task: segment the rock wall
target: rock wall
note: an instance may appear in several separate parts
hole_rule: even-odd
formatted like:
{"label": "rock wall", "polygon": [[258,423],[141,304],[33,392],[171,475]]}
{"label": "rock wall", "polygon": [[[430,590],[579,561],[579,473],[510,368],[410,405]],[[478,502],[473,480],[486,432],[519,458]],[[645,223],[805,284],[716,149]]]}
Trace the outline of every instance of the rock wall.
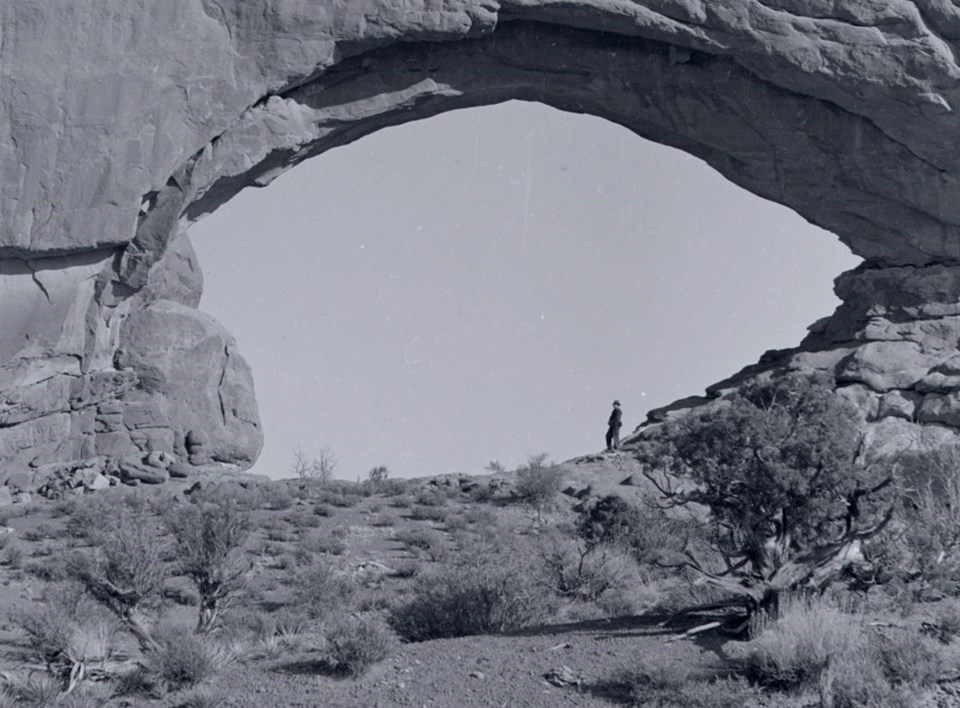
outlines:
{"label": "rock wall", "polygon": [[263,186],[298,162],[387,126],[463,107],[520,99],[608,118],[642,136],[695,154],[742,187],[784,205],[836,233],[866,264],[837,282],[844,305],[796,350],[769,355],[746,376],[772,366],[824,368],[861,404],[873,427],[893,425],[948,434],[960,428],[957,269],[960,265],[960,124],[959,7],[943,0],[356,0],[291,2],[287,0],[6,0],[0,7],[0,467],[6,475],[72,461],[166,453],[197,464],[248,466],[262,444],[250,374],[228,333],[197,310],[202,284],[185,230],[246,186]]}

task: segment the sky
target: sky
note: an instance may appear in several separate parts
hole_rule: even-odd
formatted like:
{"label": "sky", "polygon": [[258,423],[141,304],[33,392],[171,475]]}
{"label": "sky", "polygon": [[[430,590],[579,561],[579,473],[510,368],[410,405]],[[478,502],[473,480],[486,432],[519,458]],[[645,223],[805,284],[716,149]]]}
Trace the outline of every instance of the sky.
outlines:
{"label": "sky", "polygon": [[276,478],[292,475],[293,456],[299,448],[309,459],[328,447],[337,459],[336,478],[363,479],[371,468],[385,464],[393,478],[455,473],[478,474],[494,459],[510,469],[543,451],[557,462],[602,449],[612,400],[622,401],[625,433],[645,420],[647,411],[695,393],[756,361],[765,350],[798,345],[810,324],[836,308],[832,279],[859,262],[836,238],[786,209],[736,187],[695,157],[640,138],[616,124],[531,103],[510,103],[457,111],[387,129],[304,162],[263,189],[247,189],[189,230],[206,279],[202,307],[230,330],[252,368],[266,444],[252,471]]}

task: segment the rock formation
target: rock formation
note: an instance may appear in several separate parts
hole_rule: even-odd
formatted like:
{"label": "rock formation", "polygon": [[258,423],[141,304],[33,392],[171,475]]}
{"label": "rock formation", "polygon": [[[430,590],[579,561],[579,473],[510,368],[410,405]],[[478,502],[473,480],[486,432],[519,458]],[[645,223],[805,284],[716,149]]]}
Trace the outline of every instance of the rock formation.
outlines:
{"label": "rock formation", "polygon": [[181,464],[248,466],[262,444],[250,374],[230,335],[197,309],[202,283],[185,230],[246,186],[262,186],[303,160],[387,126],[463,107],[520,99],[608,118],[641,136],[688,151],[749,191],[781,203],[836,234],[866,263],[837,281],[844,304],[795,350],[770,354],[744,376],[770,366],[826,369],[875,426],[950,433],[960,428],[960,116],[960,8],[945,0],[374,0],[291,2],[284,0],[61,0],[5,0],[0,11],[0,468],[6,476],[74,461],[168,452]]}

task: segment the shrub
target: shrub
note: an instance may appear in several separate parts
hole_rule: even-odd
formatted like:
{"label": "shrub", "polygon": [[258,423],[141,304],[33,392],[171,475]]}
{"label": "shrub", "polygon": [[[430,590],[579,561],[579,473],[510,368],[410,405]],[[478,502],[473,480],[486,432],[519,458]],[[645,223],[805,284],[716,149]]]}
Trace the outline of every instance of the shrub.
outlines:
{"label": "shrub", "polygon": [[393,527],[396,522],[396,517],[389,514],[376,514],[371,521],[371,526],[380,528],[387,527]]}
{"label": "shrub", "polygon": [[395,649],[396,639],[393,633],[379,621],[368,619],[347,618],[332,625],[326,632],[326,636],[331,661],[344,672],[355,677],[362,675],[374,664],[386,658]]}
{"label": "shrub", "polygon": [[337,574],[327,565],[318,563],[300,572],[294,580],[294,604],[312,619],[324,618],[348,605],[352,600],[356,590],[355,584],[346,576]]}
{"label": "shrub", "polygon": [[944,658],[936,645],[930,640],[918,634],[902,631],[894,631],[883,636],[880,641],[872,645],[876,653],[884,676],[895,685],[910,684],[916,686],[930,686],[943,676],[945,669]]}
{"label": "shrub", "polygon": [[634,564],[624,553],[609,545],[589,545],[583,542],[553,534],[541,537],[538,551],[545,579],[552,591],[560,596],[585,601],[595,601],[610,590],[623,590],[632,581],[637,580]]}
{"label": "shrub", "polygon": [[193,686],[214,674],[216,667],[213,656],[201,638],[193,633],[183,629],[173,629],[159,633],[157,648],[145,657],[145,664],[156,679],[166,687],[176,690]]}
{"label": "shrub", "polygon": [[290,508],[295,504],[295,499],[285,482],[279,481],[263,483],[257,487],[257,500],[260,507],[275,510],[285,510]]}
{"label": "shrub", "polygon": [[848,656],[866,651],[868,644],[861,617],[843,611],[832,602],[805,596],[786,595],[781,598],[778,616],[765,611],[754,617],[751,630],[754,638],[749,644],[744,666],[746,673],[762,685],[781,689],[808,688],[817,686],[821,675],[831,661],[840,656]]}
{"label": "shrub", "polygon": [[71,573],[82,582],[90,593],[117,615],[137,638],[144,650],[155,649],[155,643],[143,622],[142,611],[158,604],[167,572],[162,562],[168,544],[159,534],[154,521],[143,508],[133,511],[124,505],[116,516],[101,522],[101,530],[95,537],[99,545],[93,554],[82,554],[71,559]]}
{"label": "shrub", "polygon": [[250,526],[249,516],[231,499],[210,494],[193,495],[191,503],[180,505],[167,514],[166,521],[176,541],[178,562],[181,572],[192,580],[200,597],[197,631],[203,633],[218,627],[221,616],[228,608],[232,594],[241,587],[249,566],[240,559],[239,550],[249,534]]}
{"label": "shrub", "polygon": [[407,493],[409,485],[408,480],[400,479],[386,479],[378,486],[378,493],[390,497],[402,495]]}
{"label": "shrub", "polygon": [[299,541],[298,548],[314,553],[318,553],[332,555],[341,555],[346,549],[346,544],[341,538],[332,534],[310,534]]}
{"label": "shrub", "polygon": [[469,550],[458,555],[454,564],[437,572],[421,576],[410,601],[392,609],[389,615],[389,623],[402,638],[409,641],[422,641],[430,639],[493,633],[520,628],[541,619],[549,611],[550,603],[541,585],[515,564],[496,557]]}
{"label": "shrub", "polygon": [[314,506],[313,511],[315,515],[322,517],[330,517],[334,514],[334,510],[328,505],[319,503]]}
{"label": "shrub", "polygon": [[691,679],[689,669],[683,665],[673,664],[620,672],[610,681],[604,693],[610,694],[619,701],[652,708],[736,708],[766,705],[761,700],[762,694],[742,679],[717,679],[704,682]]}
{"label": "shrub", "polygon": [[3,563],[13,570],[20,567],[23,557],[24,552],[22,547],[16,543],[10,543],[3,550]]}
{"label": "shrub", "polygon": [[416,505],[411,509],[410,518],[415,520],[441,522],[445,521],[448,513],[446,509],[433,506]]}
{"label": "shrub", "polygon": [[534,507],[537,511],[538,515],[555,502],[560,492],[561,480],[559,471],[547,463],[547,454],[530,456],[526,465],[517,471],[516,494],[522,501]]}
{"label": "shrub", "polygon": [[300,512],[289,515],[288,521],[293,527],[301,529],[306,528],[317,528],[322,525],[322,521],[317,515],[304,512]]}
{"label": "shrub", "polygon": [[438,490],[434,489],[423,489],[416,493],[415,500],[416,504],[422,507],[437,507],[446,505],[448,501],[447,496]]}

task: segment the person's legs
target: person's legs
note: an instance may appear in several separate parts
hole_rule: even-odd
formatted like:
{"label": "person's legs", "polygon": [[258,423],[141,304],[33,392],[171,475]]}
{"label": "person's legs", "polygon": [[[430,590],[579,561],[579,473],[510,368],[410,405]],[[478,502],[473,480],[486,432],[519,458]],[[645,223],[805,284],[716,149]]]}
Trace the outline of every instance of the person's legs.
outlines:
{"label": "person's legs", "polygon": [[612,429],[613,449],[618,451],[620,447],[619,434],[619,428]]}
{"label": "person's legs", "polygon": [[606,451],[612,451],[613,447],[612,447],[614,439],[616,432],[613,427],[609,427],[605,437],[606,441]]}

